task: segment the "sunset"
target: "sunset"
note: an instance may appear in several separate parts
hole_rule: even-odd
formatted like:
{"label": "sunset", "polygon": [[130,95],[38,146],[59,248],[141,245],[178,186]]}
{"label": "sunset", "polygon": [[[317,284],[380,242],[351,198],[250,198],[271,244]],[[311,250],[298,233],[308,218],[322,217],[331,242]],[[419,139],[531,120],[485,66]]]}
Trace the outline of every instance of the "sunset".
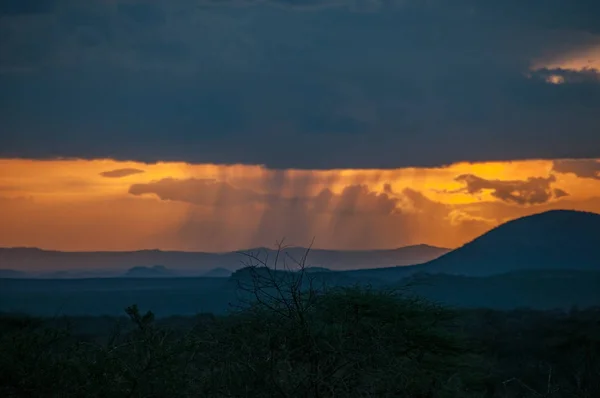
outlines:
{"label": "sunset", "polygon": [[580,210],[600,213],[600,160],[576,160],[461,163],[434,168],[301,170],[273,170],[262,166],[197,164],[163,162],[151,164],[105,160],[32,160],[0,159],[0,191],[3,197],[0,215],[5,222],[0,226],[0,247],[32,247],[69,251],[93,251],[153,249],[219,252],[271,246],[284,237],[290,245],[306,246],[314,239],[314,247],[332,249],[386,249],[418,244],[454,248],[511,219],[554,209]]}
{"label": "sunset", "polygon": [[72,398],[589,398],[600,395],[600,0],[0,0],[0,397]]}

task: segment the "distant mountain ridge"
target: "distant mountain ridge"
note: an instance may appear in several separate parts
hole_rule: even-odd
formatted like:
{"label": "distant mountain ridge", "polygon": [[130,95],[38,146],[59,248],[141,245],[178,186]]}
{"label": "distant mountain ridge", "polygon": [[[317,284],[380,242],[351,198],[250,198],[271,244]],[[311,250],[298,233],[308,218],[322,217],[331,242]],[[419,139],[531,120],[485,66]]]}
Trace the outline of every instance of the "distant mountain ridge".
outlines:
{"label": "distant mountain ridge", "polygon": [[[517,271],[536,270],[600,270],[600,214],[566,210],[553,210],[512,220],[495,228],[461,247],[453,250],[424,245],[409,246],[396,249],[343,251],[316,249],[311,250],[307,264],[314,271],[321,269],[340,271],[347,276],[360,279],[396,280],[418,273],[440,273],[470,276],[488,276]],[[129,269],[137,267],[151,267],[155,264],[162,264],[178,276],[213,276],[226,277],[232,272],[244,267],[245,256],[237,252],[217,253],[147,250],[128,252],[68,252],[50,251],[34,248],[0,248],[0,277],[21,278],[34,274],[54,278],[71,278],[83,275],[91,277],[119,277]],[[307,249],[299,247],[289,247],[283,251],[293,258],[300,259]],[[259,253],[261,257],[269,256],[272,262],[275,250],[256,247],[245,252]]]}
{"label": "distant mountain ridge", "polygon": [[[115,277],[120,276],[129,269],[135,267],[151,267],[157,264],[162,264],[180,276],[202,276],[218,267],[233,271],[243,267],[246,257],[238,252],[217,253],[146,250],[123,252],[66,252],[46,250],[35,248],[0,248],[0,268],[50,277],[73,277],[77,275],[92,273],[97,276]],[[372,268],[423,263],[447,253],[450,249],[425,245],[416,245],[387,250],[359,250],[347,251],[311,249],[307,265],[313,267],[323,267],[333,270]],[[284,250],[289,256],[300,259],[307,249],[298,247],[289,247]],[[260,253],[261,258],[267,255],[273,261],[274,249],[256,248],[243,251],[246,252]],[[225,276],[225,271],[219,274]]]}

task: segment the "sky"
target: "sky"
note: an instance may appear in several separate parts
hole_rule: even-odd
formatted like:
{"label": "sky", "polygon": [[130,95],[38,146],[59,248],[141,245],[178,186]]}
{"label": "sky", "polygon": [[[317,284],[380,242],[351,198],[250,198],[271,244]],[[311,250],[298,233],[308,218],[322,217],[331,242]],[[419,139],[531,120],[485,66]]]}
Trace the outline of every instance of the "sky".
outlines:
{"label": "sky", "polygon": [[423,243],[450,248],[460,246],[496,226],[511,219],[552,209],[573,209],[600,213],[600,159],[576,160],[461,163],[435,168],[357,169],[312,170],[298,169],[273,170],[263,166],[199,164],[164,162],[152,164],[106,160],[38,160],[0,159],[0,246],[23,246],[72,251],[161,249],[195,251],[230,251],[262,246],[272,247],[276,241],[285,238],[288,244],[307,246],[315,238],[314,247],[345,250],[362,249],[386,249]]}
{"label": "sky", "polygon": [[422,243],[454,248],[509,219],[558,207],[600,212],[600,2],[594,0],[483,1],[479,0],[110,0],[3,0],[0,4],[0,204],[0,246],[33,246],[62,250],[132,250],[146,248],[222,251],[272,244],[283,237],[295,244],[305,245],[314,237],[316,246],[335,249],[386,248]]}

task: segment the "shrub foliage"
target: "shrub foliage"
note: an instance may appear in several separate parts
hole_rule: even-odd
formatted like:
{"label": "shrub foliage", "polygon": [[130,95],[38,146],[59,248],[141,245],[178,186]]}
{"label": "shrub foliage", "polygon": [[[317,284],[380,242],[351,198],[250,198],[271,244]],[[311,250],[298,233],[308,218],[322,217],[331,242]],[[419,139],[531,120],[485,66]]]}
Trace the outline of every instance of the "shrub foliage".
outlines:
{"label": "shrub foliage", "polygon": [[330,288],[316,285],[312,275],[304,270],[305,258],[278,269],[281,259],[277,257],[273,267],[250,253],[248,266],[236,275],[240,293],[240,303],[226,316],[203,315],[196,318],[156,320],[152,312],[142,313],[135,305],[126,309],[128,324],[116,322],[112,333],[81,332],[67,320],[51,320],[5,315],[0,322],[0,395],[4,397],[349,397],[572,397],[588,398],[600,396],[600,312],[594,309],[564,313],[521,311],[456,311],[404,294],[399,290],[386,290],[358,287]]}

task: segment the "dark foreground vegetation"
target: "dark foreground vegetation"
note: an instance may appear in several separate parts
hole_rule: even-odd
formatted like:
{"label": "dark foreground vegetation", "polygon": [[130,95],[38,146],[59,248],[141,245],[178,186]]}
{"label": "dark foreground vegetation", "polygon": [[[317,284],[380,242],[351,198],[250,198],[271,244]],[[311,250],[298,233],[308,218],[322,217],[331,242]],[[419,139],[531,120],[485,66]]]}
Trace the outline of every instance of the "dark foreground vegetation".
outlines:
{"label": "dark foreground vegetation", "polygon": [[316,288],[308,273],[276,273],[260,267],[249,269],[251,276],[238,286],[245,302],[224,316],[204,315],[155,319],[151,312],[143,313],[135,305],[126,309],[127,318],[79,317],[41,319],[5,314],[0,321],[0,397],[429,397],[600,397],[600,309],[545,311],[451,310],[396,290],[350,287]]}

